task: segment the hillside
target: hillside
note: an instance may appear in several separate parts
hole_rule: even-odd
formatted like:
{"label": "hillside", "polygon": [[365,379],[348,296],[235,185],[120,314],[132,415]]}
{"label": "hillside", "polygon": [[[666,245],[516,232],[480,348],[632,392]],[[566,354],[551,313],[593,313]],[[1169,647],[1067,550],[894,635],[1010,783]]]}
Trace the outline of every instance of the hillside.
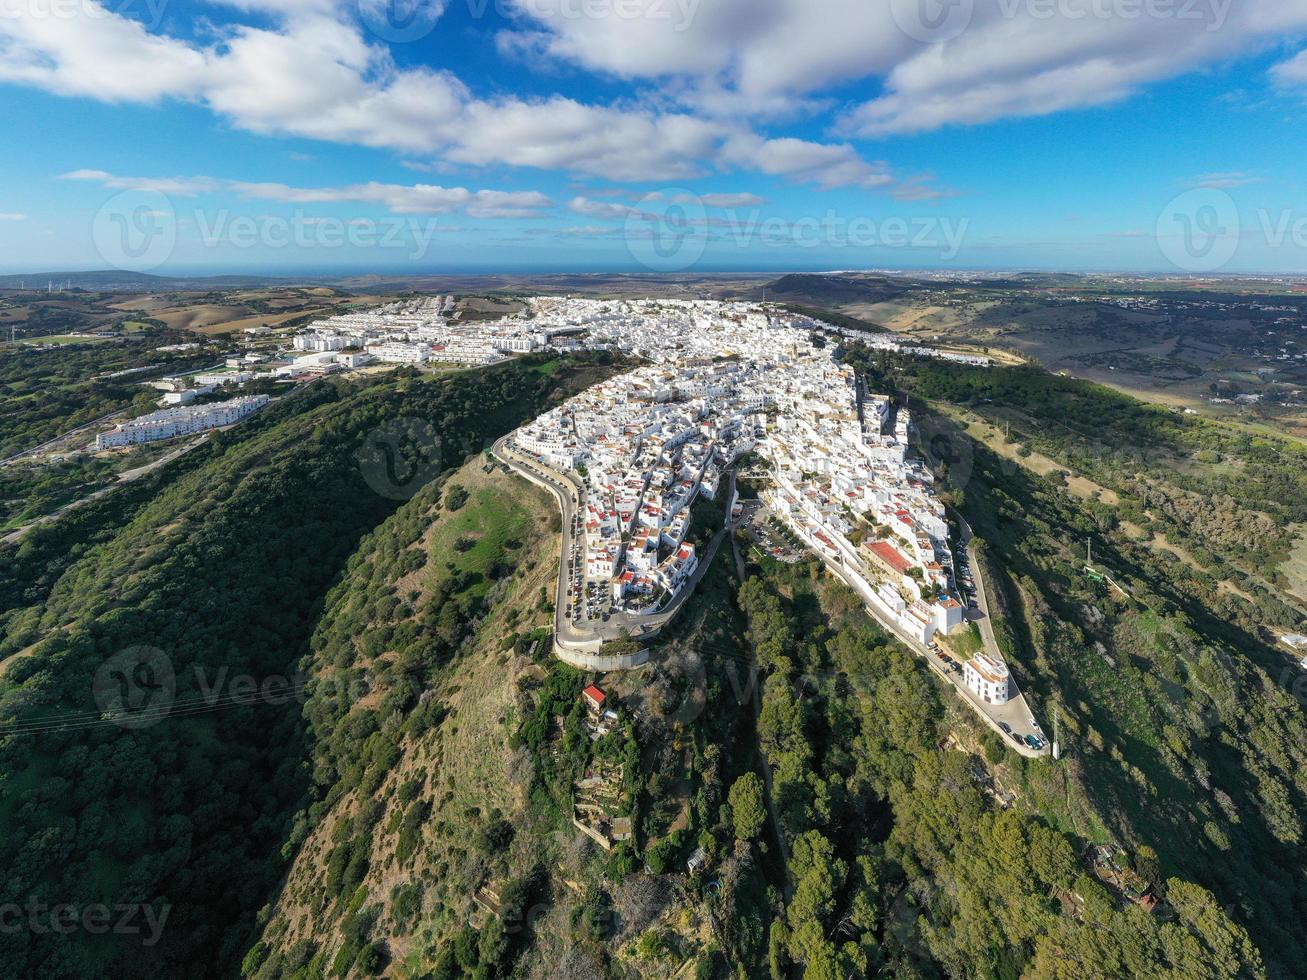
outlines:
{"label": "hillside", "polygon": [[[1307,737],[1296,664],[1276,641],[1280,630],[1302,627],[1305,612],[1270,580],[1293,540],[1275,529],[1300,521],[1304,498],[1302,449],[1289,442],[1253,436],[1136,401],[1109,389],[1027,368],[980,370],[904,361],[874,383],[912,391],[919,408],[934,407],[923,423],[936,460],[948,473],[949,492],[985,543],[990,576],[1008,611],[999,630],[1019,682],[1043,704],[1056,705],[1068,762],[1058,770],[1030,772],[1030,788],[1046,818],[1092,842],[1155,851],[1161,874],[1177,874],[1210,889],[1257,943],[1270,975],[1294,976],[1294,928],[1307,901],[1299,867],[1307,792]],[[959,417],[1008,423],[1012,451],[1005,455],[971,439],[951,419]],[[1040,474],[1030,461],[1054,460],[1059,468]],[[1092,542],[1093,567],[1087,567],[1087,542]]]}
{"label": "hillside", "polygon": [[[996,594],[999,637],[1020,684],[1059,728],[1063,760],[1024,760],[986,729],[811,559],[783,565],[738,541],[723,550],[645,668],[596,678],[557,662],[547,640],[559,525],[554,503],[480,452],[494,437],[617,367],[604,363],[524,359],[488,370],[307,386],[150,477],[9,548],[0,585],[0,856],[8,870],[2,899],[145,905],[166,927],[148,947],[116,936],[0,933],[0,953],[24,975],[500,978],[949,976],[1292,976],[1307,730],[1267,628],[1302,621],[1260,571],[1288,555],[1264,521],[1304,523],[1301,462],[1292,451],[1029,368],[979,370],[870,355],[854,344],[847,354],[875,390],[907,390],[946,499],[984,538],[980,568]],[[1010,421],[1020,444],[998,453],[965,433],[997,439],[995,421]],[[582,688],[601,684],[611,717],[587,708]],[[1084,570],[1084,539],[1116,588]],[[1093,433],[1123,449],[1104,459],[1083,441]],[[1156,533],[1188,559],[1150,547]],[[215,951],[197,971],[193,950]]]}
{"label": "hillside", "polygon": [[845,304],[886,302],[911,291],[915,285],[912,281],[865,274],[853,275],[827,274],[788,274],[766,285],[767,298],[780,302],[796,303],[818,307],[839,307]]}
{"label": "hillside", "polygon": [[[6,869],[3,901],[146,903],[169,920],[160,941],[146,950],[112,937],[27,931],[0,935],[0,955],[29,975],[102,974],[130,977],[195,970],[194,949],[209,949],[205,973],[228,974],[248,947],[255,914],[281,874],[277,855],[308,786],[295,665],[305,650],[326,592],[364,535],[396,510],[410,474],[426,480],[607,369],[529,360],[438,380],[404,376],[368,384],[317,384],[278,403],[160,473],[148,498],[135,494],[88,509],[76,525],[42,528],[4,556],[14,580],[0,650],[5,666],[0,685],[0,849]],[[416,441],[386,426],[406,417],[426,421],[426,435]]]}
{"label": "hillside", "polygon": [[[530,668],[514,639],[548,626],[539,595],[558,568],[550,553],[557,510],[543,492],[496,472],[486,475],[478,459],[418,495],[365,539],[328,599],[302,668],[309,681],[305,712],[317,786],[314,803],[296,817],[296,855],[263,934],[267,958],[257,976],[282,976],[296,949],[311,947],[324,963],[347,965],[359,954],[366,935],[385,935],[387,957],[416,966],[435,957],[431,941],[467,915],[487,863],[500,856],[483,849],[501,821],[518,826],[525,802],[508,736],[520,677]],[[357,937],[359,919],[369,922],[367,934]],[[520,865],[528,854],[507,856]]]}
{"label": "hillside", "polygon": [[[1043,977],[1143,975],[1263,976],[1263,956],[1214,895],[1176,870],[1176,857],[1150,826],[1133,827],[1089,775],[1095,763],[1029,761],[1011,752],[862,613],[856,598],[809,563],[737,563],[724,552],[674,630],[655,644],[653,663],[636,672],[599,678],[619,716],[611,732],[593,740],[579,691],[590,678],[550,660],[535,643],[546,623],[542,591],[554,571],[555,516],[549,502],[523,482],[470,465],[409,503],[365,541],[330,597],[304,666],[320,686],[307,702],[316,789],[287,846],[297,857],[244,968],[246,976],[557,977],[668,976],[965,976],[976,971]],[[570,823],[571,809],[595,778],[608,779],[610,813],[631,815],[631,838],[601,851]],[[1094,859],[1100,847],[1127,870],[1114,878]],[[1154,914],[1136,902],[1142,888],[1167,903]],[[687,861],[698,851],[708,870],[687,874]]]}
{"label": "hillside", "polygon": [[[654,919],[672,920],[679,906],[693,923],[678,942],[710,943],[708,916],[678,903],[672,878],[637,872],[634,854],[620,846],[610,858],[570,824],[572,780],[605,758],[640,771],[630,713],[643,697],[665,697],[675,664],[608,681],[626,704],[616,733],[593,743],[578,731],[581,675],[551,659],[547,592],[556,573],[557,509],[552,500],[530,484],[474,462],[423,492],[365,539],[341,582],[332,590],[303,669],[314,678],[305,710],[313,753],[317,801],[296,817],[291,870],[265,918],[264,936],[244,960],[247,977],[390,974],[416,977],[472,962],[540,977],[636,953],[608,940],[634,941]],[[667,708],[649,700],[640,740],[653,764],[671,745],[661,743]],[[664,815],[654,808],[644,822],[651,835],[684,822],[680,807]],[[551,750],[554,710],[566,717],[563,741]],[[684,625],[685,635],[704,635],[703,608]],[[643,772],[631,771],[620,794],[642,784]]]}

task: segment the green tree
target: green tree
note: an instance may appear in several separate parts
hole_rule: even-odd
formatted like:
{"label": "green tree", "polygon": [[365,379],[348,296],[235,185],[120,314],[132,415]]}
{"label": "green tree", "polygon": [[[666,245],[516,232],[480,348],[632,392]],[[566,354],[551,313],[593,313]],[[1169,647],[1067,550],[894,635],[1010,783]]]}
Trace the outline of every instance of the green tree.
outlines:
{"label": "green tree", "polygon": [[728,795],[736,839],[744,841],[753,840],[758,834],[766,819],[763,781],[755,772],[747,772],[734,782]]}

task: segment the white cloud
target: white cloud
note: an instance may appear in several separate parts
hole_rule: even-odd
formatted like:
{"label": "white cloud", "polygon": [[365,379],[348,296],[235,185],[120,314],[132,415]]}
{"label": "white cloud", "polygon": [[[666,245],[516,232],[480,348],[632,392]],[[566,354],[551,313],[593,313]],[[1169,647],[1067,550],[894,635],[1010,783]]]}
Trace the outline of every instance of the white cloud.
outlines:
{"label": "white cloud", "polygon": [[1263,178],[1243,172],[1215,172],[1201,175],[1183,182],[1184,186],[1192,188],[1226,189],[1254,184],[1262,182]]}
{"label": "white cloud", "polygon": [[[255,23],[227,24],[200,41],[164,36],[91,0],[83,0],[79,17],[39,17],[41,5],[17,5],[0,18],[0,79],[105,101],[153,103],[168,97],[201,104],[245,130],[380,147],[429,158],[433,167],[456,165],[529,167],[628,182],[680,182],[719,172],[753,172],[821,187],[884,190],[915,201],[943,195],[917,181],[897,181],[887,165],[865,160],[853,146],[758,133],[744,120],[823,112],[832,104],[822,93],[855,79],[881,78],[881,94],[843,112],[839,128],[854,137],[875,137],[1106,104],[1129,96],[1142,85],[1270,45],[1307,30],[1307,0],[1190,0],[1141,8],[1137,0],[1066,0],[1054,5],[1017,0],[977,0],[968,26],[941,44],[922,43],[897,21],[915,0],[824,0],[817,12],[809,0],[594,0],[592,16],[579,16],[576,0],[511,0],[524,16],[500,39],[503,50],[528,50],[611,75],[659,85],[633,104],[595,105],[564,97],[479,97],[448,71],[398,66],[387,45],[410,11],[434,26],[444,0],[401,0],[396,21],[381,0],[226,0],[225,6]],[[1271,70],[1280,85],[1307,86],[1307,52]],[[487,213],[523,211],[512,202],[483,205]]]}
{"label": "white cloud", "polygon": [[568,208],[574,213],[587,217],[609,219],[625,219],[640,213],[637,209],[628,205],[606,201],[595,201],[580,195],[568,202]]}
{"label": "white cloud", "polygon": [[736,208],[761,206],[767,203],[766,199],[751,193],[744,192],[740,193],[707,193],[700,195],[684,195],[676,199],[678,203],[688,203],[696,200],[705,207],[710,208],[732,209]]}
{"label": "white cloud", "polygon": [[0,212],[0,221],[5,221],[14,222],[27,220],[27,215],[22,213],[12,212]]}
{"label": "white cloud", "polygon": [[894,181],[887,167],[865,162],[849,144],[822,144],[788,137],[771,139],[763,139],[751,133],[740,133],[731,140],[725,151],[726,158],[737,164],[771,175],[783,176],[802,182],[811,182],[825,188],[853,186],[865,189],[881,188]]}
{"label": "white cloud", "polygon": [[[57,31],[26,7],[0,21],[0,76],[71,94],[121,101],[149,102],[167,96],[203,103],[241,128],[260,133],[288,135],[381,147],[439,158],[445,164],[518,166],[563,171],[621,181],[682,181],[720,169],[739,169],[790,177],[824,186],[878,186],[883,180],[847,146],[760,138],[738,123],[684,112],[585,104],[565,97],[478,99],[451,73],[424,68],[398,68],[385,45],[371,42],[332,0],[230,0],[228,6],[265,15],[265,26],[227,25],[207,47],[146,33],[145,28],[87,0],[89,15],[59,18]],[[717,22],[739,4],[729,0],[719,9],[698,11],[694,23]],[[365,21],[376,13],[369,7],[355,10]]]}
{"label": "white cloud", "polygon": [[1300,52],[1292,58],[1276,65],[1271,70],[1272,79],[1278,84],[1285,87],[1292,87],[1307,86],[1307,49]]}
{"label": "white cloud", "polygon": [[577,16],[575,0],[513,0],[528,25],[517,32],[516,47],[527,44],[554,57],[625,78],[648,79],[686,75],[701,80],[710,100],[734,89],[756,100],[785,93],[814,91],[831,83],[883,72],[913,48],[914,42],[895,26],[888,3],[863,0],[825,0],[815,9],[810,0],[645,0],[601,5],[598,16]]}
{"label": "white cloud", "polygon": [[557,97],[537,103],[513,99],[496,102],[472,102],[455,130],[455,142],[445,154],[452,161],[469,164],[506,163],[519,166],[568,171],[622,181],[686,179],[705,172],[703,161],[711,157],[720,138],[720,128],[683,114],[664,115],[584,105],[573,100]]}
{"label": "white cloud", "polygon": [[1002,118],[1044,115],[1067,109],[1103,105],[1123,99],[1147,83],[1167,78],[1277,42],[1284,36],[1307,29],[1307,0],[1206,0],[1157,6],[1162,13],[1149,16],[1146,8],[1124,2],[1098,4],[1105,14],[1090,13],[1096,6],[1081,2],[1065,5],[1065,10],[1082,12],[1080,17],[1035,15],[1042,6],[994,2],[979,5],[968,29],[946,43],[924,46],[894,66],[885,77],[886,93],[859,106],[845,117],[844,130],[866,137],[927,130],[947,125],[983,123]]}
{"label": "white cloud", "polygon": [[280,31],[239,27],[211,55],[202,98],[215,110],[254,132],[293,135],[418,152],[434,150],[442,143],[441,129],[457,118],[469,93],[451,74],[423,69],[397,71],[386,49],[366,44],[356,29],[330,16],[292,18]]}
{"label": "white cloud", "polygon": [[359,203],[382,207],[394,214],[446,214],[459,210],[473,217],[497,218],[512,217],[533,217],[553,207],[553,200],[538,191],[469,190],[463,187],[445,187],[429,184],[402,185],[373,182],[337,187],[304,188],[273,182],[252,182],[201,177],[185,178],[119,177],[101,170],[78,170],[61,176],[66,179],[93,181],[112,189],[136,190],[188,196],[203,192],[226,191],[245,198],[299,204],[322,203]]}
{"label": "white cloud", "polygon": [[206,54],[180,41],[149,33],[141,23],[115,14],[92,0],[86,0],[75,8],[75,16],[55,16],[56,4],[6,3],[0,18],[0,81],[27,83],[63,95],[86,96],[109,102],[153,102],[168,96],[191,98],[200,92],[206,68]]}
{"label": "white cloud", "polygon": [[538,217],[541,210],[551,207],[553,203],[549,197],[537,192],[512,192],[488,190],[474,192],[473,198],[466,208],[467,213],[474,217],[499,218],[511,218]]}
{"label": "white cloud", "polygon": [[601,237],[612,236],[623,232],[623,227],[614,225],[605,226],[599,225],[588,225],[584,226],[569,226],[553,228],[529,229],[527,233],[548,236],[575,237]]}
{"label": "white cloud", "polygon": [[60,179],[94,182],[111,189],[161,193],[167,195],[188,197],[217,189],[220,182],[210,177],[131,177],[117,176],[102,170],[88,169],[79,169],[60,175]]}
{"label": "white cloud", "polygon": [[[625,78],[651,80],[697,111],[716,117],[778,116],[812,109],[814,93],[858,79],[880,78],[885,91],[844,116],[844,131],[871,137],[1107,104],[1128,96],[1141,86],[1259,49],[1307,29],[1307,0],[1173,0],[1148,4],[1135,0],[976,0],[943,9],[961,13],[956,29],[942,36],[919,19],[928,12],[922,0],[811,0],[717,0],[677,6],[665,0],[639,0],[644,16],[577,16],[571,0],[515,0],[526,16],[514,39],[501,45],[504,50],[528,48],[580,66]],[[1275,76],[1282,84],[1307,85],[1307,54],[1276,68]]]}

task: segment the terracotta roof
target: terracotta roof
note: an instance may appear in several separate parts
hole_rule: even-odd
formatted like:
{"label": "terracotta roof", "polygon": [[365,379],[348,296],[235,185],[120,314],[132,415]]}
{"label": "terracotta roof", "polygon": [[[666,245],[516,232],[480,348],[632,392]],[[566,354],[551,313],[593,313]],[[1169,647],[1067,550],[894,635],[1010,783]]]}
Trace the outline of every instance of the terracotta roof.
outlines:
{"label": "terracotta roof", "polygon": [[886,541],[875,541],[869,547],[873,553],[893,569],[901,574],[905,574],[912,567],[912,563],[896,549],[893,545]]}

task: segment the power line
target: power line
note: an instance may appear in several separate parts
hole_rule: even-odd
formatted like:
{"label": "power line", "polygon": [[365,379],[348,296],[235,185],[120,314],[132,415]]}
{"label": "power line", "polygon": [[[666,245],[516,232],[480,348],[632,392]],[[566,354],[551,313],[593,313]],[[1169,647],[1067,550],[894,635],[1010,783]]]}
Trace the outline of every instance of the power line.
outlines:
{"label": "power line", "polygon": [[[109,712],[110,718],[103,713],[86,712],[65,716],[63,720],[47,718],[0,727],[0,736],[15,736],[60,731],[78,731],[106,725],[128,727],[175,718],[190,717],[217,710],[262,703],[271,703],[271,698],[259,691],[246,694],[226,695],[215,698],[202,697],[135,711]],[[303,693],[306,688],[298,687],[279,692],[276,697],[289,699]]]}

